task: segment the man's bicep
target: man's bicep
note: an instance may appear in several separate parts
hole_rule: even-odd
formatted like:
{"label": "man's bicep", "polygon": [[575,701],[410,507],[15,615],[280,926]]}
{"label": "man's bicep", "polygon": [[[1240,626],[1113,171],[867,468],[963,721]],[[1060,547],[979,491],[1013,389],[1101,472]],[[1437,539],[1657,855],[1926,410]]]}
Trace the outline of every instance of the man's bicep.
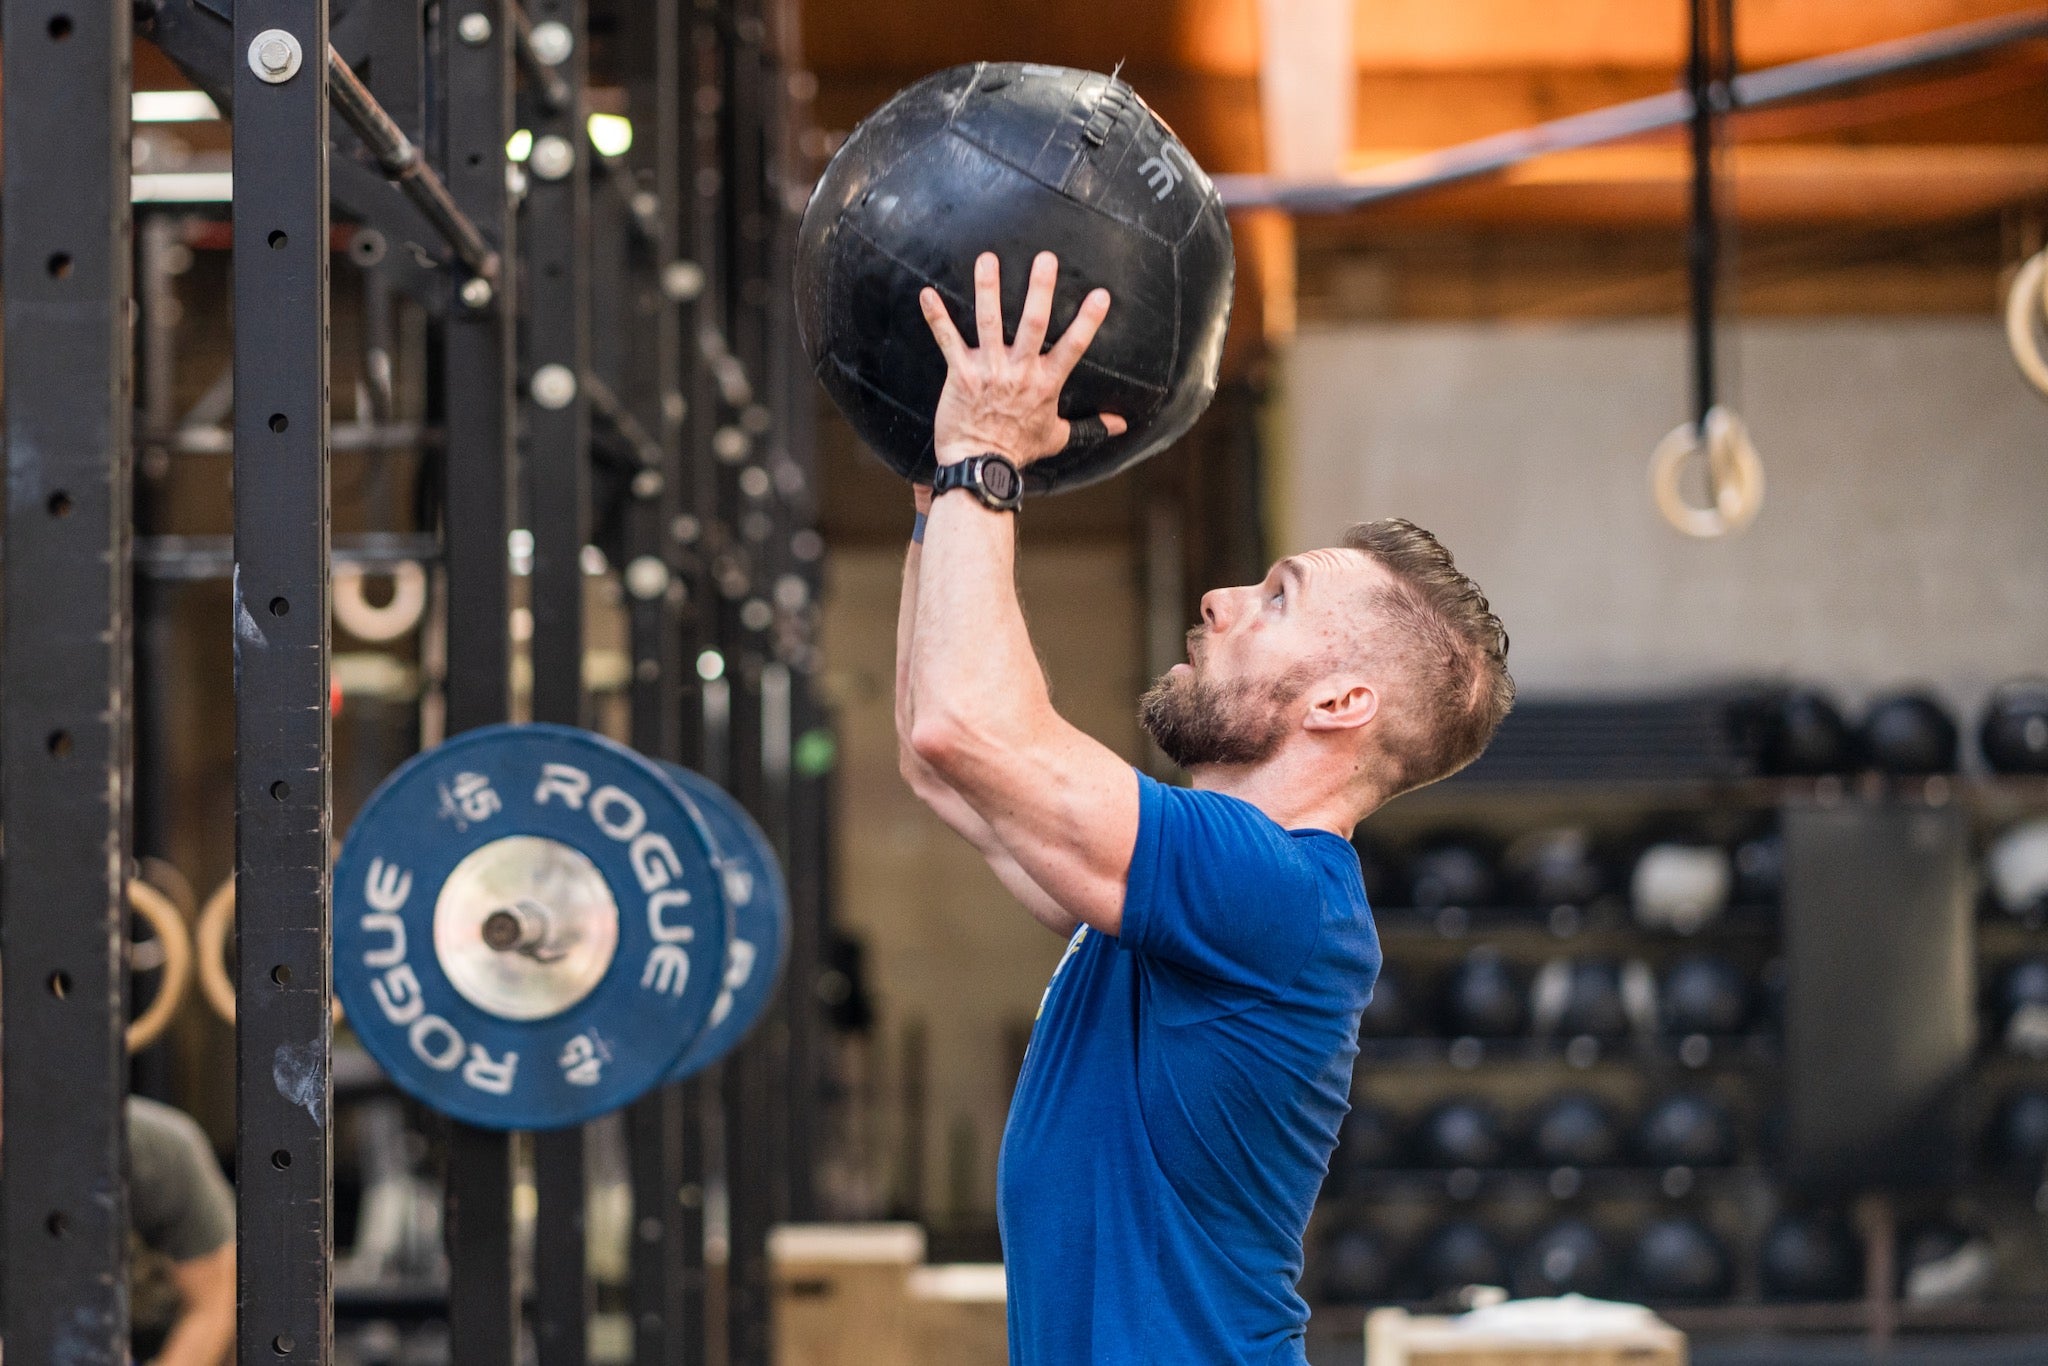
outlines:
{"label": "man's bicep", "polygon": [[948,776],[987,823],[1026,877],[1067,913],[1101,932],[1116,935],[1121,922],[1125,883],[1138,828],[1137,778],[1131,766],[1108,748],[1055,716],[1053,721],[1021,741],[976,745],[965,750]]}

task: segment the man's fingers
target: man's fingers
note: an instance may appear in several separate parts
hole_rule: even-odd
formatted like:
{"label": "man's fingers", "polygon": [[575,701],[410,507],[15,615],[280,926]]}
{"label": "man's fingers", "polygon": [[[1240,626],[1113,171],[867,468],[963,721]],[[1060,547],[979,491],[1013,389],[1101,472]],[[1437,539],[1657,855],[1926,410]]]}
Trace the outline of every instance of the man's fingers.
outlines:
{"label": "man's fingers", "polygon": [[964,356],[966,346],[941,298],[935,289],[927,287],[920,291],[919,300],[922,313],[949,367],[957,367]]}
{"label": "man's fingers", "polygon": [[974,273],[978,347],[992,349],[1004,346],[1000,289],[1000,264],[994,253],[985,251],[976,259]]}
{"label": "man's fingers", "polygon": [[1058,260],[1052,252],[1046,251],[1037,254],[1031,269],[1028,288],[1013,347],[1014,354],[1026,358],[1036,357],[1042,348],[1049,325],[1058,271]]}
{"label": "man's fingers", "polygon": [[1106,289],[1096,288],[1085,297],[1074,320],[1048,354],[1062,378],[1071,372],[1094,339],[1109,309],[1110,297]]}

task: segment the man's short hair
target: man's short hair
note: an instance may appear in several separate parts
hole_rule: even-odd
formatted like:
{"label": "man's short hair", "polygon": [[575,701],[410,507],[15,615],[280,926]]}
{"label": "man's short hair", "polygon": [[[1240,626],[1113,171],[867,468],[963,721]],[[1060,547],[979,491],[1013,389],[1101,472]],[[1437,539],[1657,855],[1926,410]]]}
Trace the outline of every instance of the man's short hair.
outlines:
{"label": "man's short hair", "polygon": [[1404,519],[1388,518],[1352,526],[1343,536],[1343,546],[1362,552],[1386,569],[1392,581],[1375,589],[1375,601],[1414,688],[1419,715],[1389,728],[1383,748],[1393,766],[1388,797],[1440,780],[1473,762],[1483,751],[1514,702],[1515,684],[1507,669],[1508,635],[1476,583],[1457,569],[1450,551],[1431,533]]}

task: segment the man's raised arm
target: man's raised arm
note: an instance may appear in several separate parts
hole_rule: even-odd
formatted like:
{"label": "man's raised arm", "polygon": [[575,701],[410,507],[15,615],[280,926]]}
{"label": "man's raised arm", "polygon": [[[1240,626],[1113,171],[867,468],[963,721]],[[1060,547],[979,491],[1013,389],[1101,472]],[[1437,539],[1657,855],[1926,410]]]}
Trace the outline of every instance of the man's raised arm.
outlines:
{"label": "man's raised arm", "polygon": [[[895,721],[899,744],[899,771],[914,793],[980,853],[1002,883],[1041,924],[1061,935],[1070,935],[1079,922],[1030,878],[997,838],[992,828],[916,751],[912,743],[914,723],[909,678],[922,549],[914,540],[907,550],[899,609],[895,677]],[[916,485],[916,503],[920,517],[929,513],[930,489]]]}
{"label": "man's raised arm", "polygon": [[[1027,877],[1076,918],[1113,935],[1120,925],[1125,881],[1138,828],[1136,775],[1119,757],[1058,717],[1031,645],[1015,587],[1016,518],[961,491],[934,497],[918,574],[907,678],[913,750],[990,828]],[[1058,265],[1049,252],[1038,255],[1013,344],[1004,345],[998,263],[991,253],[978,258],[975,271],[978,347],[967,347],[934,290],[923,291],[923,311],[950,368],[935,420],[936,452],[942,467],[979,454],[998,454],[1019,467],[1063,449],[1071,431],[1056,409],[1060,391],[1108,312],[1107,292],[1092,291],[1064,336],[1044,350]],[[1106,414],[1100,419],[1111,435],[1125,430],[1122,418]]]}

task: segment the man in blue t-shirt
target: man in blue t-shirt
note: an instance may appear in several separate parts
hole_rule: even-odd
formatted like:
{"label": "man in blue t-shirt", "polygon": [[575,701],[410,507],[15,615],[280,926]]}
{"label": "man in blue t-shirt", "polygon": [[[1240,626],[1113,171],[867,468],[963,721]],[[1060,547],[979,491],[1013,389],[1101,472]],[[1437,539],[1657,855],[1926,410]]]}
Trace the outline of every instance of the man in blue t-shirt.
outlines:
{"label": "man in blue t-shirt", "polygon": [[950,369],[934,422],[939,475],[918,497],[920,534],[907,559],[898,640],[897,719],[904,776],[921,798],[979,850],[1026,910],[1070,942],[1044,998],[1011,1108],[998,1177],[1013,1365],[1302,1363],[1307,1308],[1296,1292],[1303,1234],[1345,1111],[1359,1018],[1379,970],[1380,951],[1349,836],[1357,822],[1394,795],[1444,777],[1478,756],[1513,701],[1505,634],[1483,596],[1430,533],[1397,519],[1354,526],[1341,545],[1283,559],[1260,583],[1208,592],[1188,653],[1140,702],[1144,727],[1194,782],[1190,790],[1155,783],[1063,720],[1053,708],[1014,591],[1016,468],[1064,448],[1078,425],[1117,435],[1126,425],[1110,413],[1072,425],[1057,414],[1057,397],[1111,306],[1105,291],[1092,291],[1061,338],[1045,347],[1058,264],[1047,252],[1036,259],[1013,343],[1005,344],[996,258],[975,265],[977,346],[967,345],[930,289],[921,306]]}

